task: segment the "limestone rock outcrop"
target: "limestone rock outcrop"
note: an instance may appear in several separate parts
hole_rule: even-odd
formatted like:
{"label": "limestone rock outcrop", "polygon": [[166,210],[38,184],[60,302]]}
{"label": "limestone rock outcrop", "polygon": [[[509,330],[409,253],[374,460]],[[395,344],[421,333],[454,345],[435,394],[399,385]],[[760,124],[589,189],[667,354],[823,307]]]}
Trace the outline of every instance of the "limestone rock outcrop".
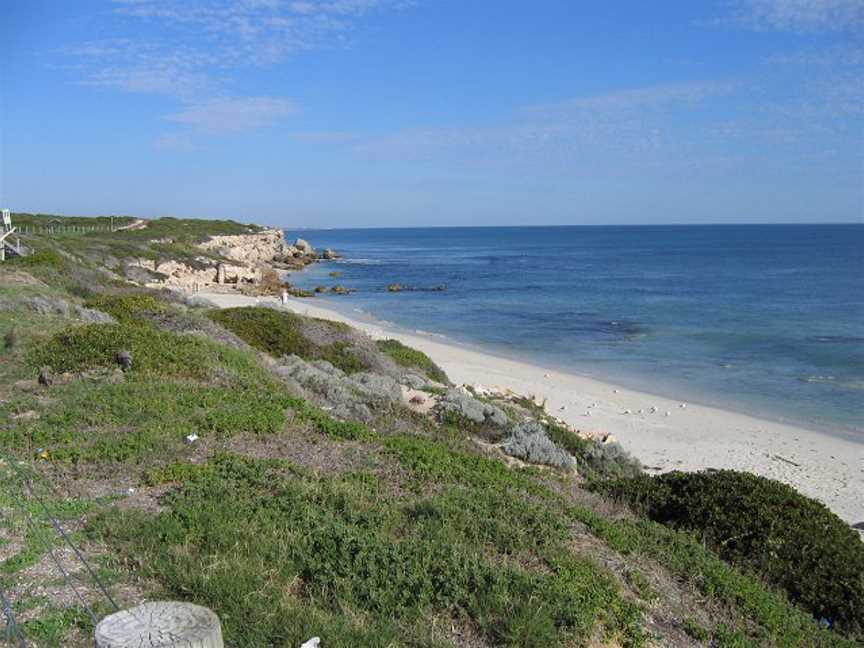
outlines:
{"label": "limestone rock outcrop", "polygon": [[[167,286],[188,289],[195,289],[210,286],[238,286],[258,284],[266,272],[276,268],[284,270],[299,269],[318,260],[319,256],[310,243],[298,238],[294,244],[287,244],[282,229],[266,229],[258,232],[247,234],[214,236],[196,245],[204,254],[187,261],[140,258],[127,261],[125,274],[145,279],[142,283],[153,286]],[[161,241],[168,244],[174,241]]]}
{"label": "limestone rock outcrop", "polygon": [[215,253],[227,259],[240,262],[246,265],[254,265],[282,260],[286,256],[293,256],[293,252],[284,239],[284,232],[280,229],[269,229],[258,233],[237,235],[215,236],[197,246],[201,249]]}

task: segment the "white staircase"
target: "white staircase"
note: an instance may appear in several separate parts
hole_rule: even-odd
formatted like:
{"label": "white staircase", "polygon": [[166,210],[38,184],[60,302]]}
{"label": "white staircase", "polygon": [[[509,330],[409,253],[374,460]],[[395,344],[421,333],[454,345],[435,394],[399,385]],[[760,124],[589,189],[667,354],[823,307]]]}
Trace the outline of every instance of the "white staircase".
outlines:
{"label": "white staircase", "polygon": [[19,237],[15,236],[17,229],[11,224],[11,214],[9,209],[2,209],[2,231],[0,231],[0,261],[4,261],[8,258],[16,256],[27,256],[33,252],[28,246],[22,244]]}

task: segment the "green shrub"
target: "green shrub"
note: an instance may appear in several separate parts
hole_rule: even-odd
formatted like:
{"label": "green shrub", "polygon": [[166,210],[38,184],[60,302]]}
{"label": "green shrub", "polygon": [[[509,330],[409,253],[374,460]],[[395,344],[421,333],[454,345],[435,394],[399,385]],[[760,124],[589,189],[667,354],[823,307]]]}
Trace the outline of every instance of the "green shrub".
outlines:
{"label": "green shrub", "polygon": [[84,304],[88,307],[94,308],[109,314],[119,322],[130,324],[141,323],[146,316],[164,313],[167,309],[167,305],[163,302],[146,293],[132,293],[120,295],[102,295],[89,300]]}
{"label": "green shrub", "polygon": [[646,476],[594,484],[594,489],[629,503],[655,521],[694,532],[724,559],[735,565],[758,574],[769,583],[785,590],[792,599],[819,619],[826,618],[839,630],[851,635],[864,636],[864,547],[856,532],[823,505],[776,481],[742,472],[719,471],[695,473],[670,473],[654,477]]}
{"label": "green shrub", "polygon": [[208,465],[185,462],[174,462],[151,469],[146,472],[144,476],[144,482],[150,486],[157,486],[162,484],[175,482],[180,483],[188,481],[197,478],[210,469]]}
{"label": "green shrub", "polygon": [[[415,504],[382,492],[372,483],[355,475],[329,477],[302,473],[281,462],[222,455],[211,461],[209,469],[186,475],[175,491],[163,500],[164,511],[152,516],[133,511],[117,511],[94,519],[93,529],[118,552],[135,557],[142,576],[159,582],[170,595],[193,599],[212,608],[222,617],[226,639],[231,645],[294,646],[316,634],[330,647],[434,646],[430,619],[462,619],[493,645],[528,646],[586,646],[593,636],[617,640],[617,645],[637,646],[644,642],[638,606],[624,599],[612,575],[591,561],[572,556],[563,545],[568,534],[565,521],[529,501],[512,502],[496,489],[480,492],[446,489]],[[507,556],[514,549],[537,550],[544,569],[530,571]],[[524,522],[524,528],[512,529],[514,522]]]}
{"label": "green shrub", "polygon": [[51,268],[55,270],[61,270],[65,264],[65,260],[63,256],[55,250],[48,248],[43,248],[38,250],[29,256],[15,257],[10,260],[14,265],[28,267],[44,267]]}
{"label": "green shrub", "polygon": [[580,474],[589,480],[612,478],[633,477],[642,474],[641,464],[629,454],[618,443],[601,443],[600,441],[585,439],[562,427],[548,422],[545,427],[550,439],[577,459],[577,467]]}
{"label": "green shrub", "polygon": [[[277,434],[284,430],[287,412],[291,407],[310,408],[305,402],[288,395],[284,385],[269,374],[249,353],[224,347],[199,338],[194,338],[216,367],[204,381],[138,369],[127,372],[122,381],[78,380],[52,388],[54,403],[37,418],[16,421],[11,425],[0,427],[0,447],[33,453],[36,448],[44,448],[52,460],[82,463],[98,461],[135,463],[160,462],[187,454],[184,437],[193,433],[204,439],[225,439],[244,434]],[[173,336],[182,342],[183,336]]]}
{"label": "green shrub", "polygon": [[[803,646],[818,648],[853,648],[854,644],[832,631],[821,628],[810,614],[791,603],[785,593],[768,587],[758,576],[745,573],[725,562],[690,531],[676,529],[644,518],[632,519],[604,516],[583,507],[571,506],[570,514],[610,547],[624,555],[638,555],[655,560],[683,581],[690,583],[708,599],[725,603],[740,619],[736,628],[728,631],[718,626],[715,630],[716,646],[776,646],[780,648],[799,648]],[[746,628],[746,638],[738,640],[740,627]]]}
{"label": "green shrub", "polygon": [[355,373],[369,369],[352,351],[349,343],[342,341],[323,346],[315,344],[303,334],[304,317],[295,314],[264,307],[244,307],[216,310],[208,313],[209,317],[235,334],[253,347],[278,358],[287,355],[295,355],[306,360],[324,360],[347,373]]}
{"label": "green shrub", "polygon": [[29,353],[29,363],[35,368],[48,365],[56,372],[78,372],[90,369],[116,366],[116,354],[122,350],[130,351],[132,356],[131,372],[202,379],[208,376],[216,363],[218,354],[213,344],[199,337],[178,335],[159,331],[149,325],[111,324],[93,324],[68,329],[35,346]]}
{"label": "green shrub", "polygon": [[380,340],[376,342],[378,349],[389,356],[399,365],[405,367],[417,368],[424,372],[427,377],[434,381],[446,384],[449,382],[447,377],[443,370],[434,363],[425,353],[407,346],[394,339],[388,339],[386,340]]}

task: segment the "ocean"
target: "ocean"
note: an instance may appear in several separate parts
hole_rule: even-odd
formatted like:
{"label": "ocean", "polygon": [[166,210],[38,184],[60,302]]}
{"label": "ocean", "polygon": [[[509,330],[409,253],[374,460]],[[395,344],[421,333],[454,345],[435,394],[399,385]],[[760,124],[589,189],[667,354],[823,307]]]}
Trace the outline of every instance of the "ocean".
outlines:
{"label": "ocean", "polygon": [[[501,355],[604,380],[649,393],[702,403],[864,440],[864,225],[751,225],[747,226],[609,226],[308,230],[287,234],[304,237],[318,248],[332,247],[345,257],[339,261],[315,265],[289,279],[300,288],[339,284],[357,291],[351,295],[325,297],[326,304],[349,314],[363,314],[402,328],[435,335]],[[387,285],[398,283],[411,290],[389,293]]]}

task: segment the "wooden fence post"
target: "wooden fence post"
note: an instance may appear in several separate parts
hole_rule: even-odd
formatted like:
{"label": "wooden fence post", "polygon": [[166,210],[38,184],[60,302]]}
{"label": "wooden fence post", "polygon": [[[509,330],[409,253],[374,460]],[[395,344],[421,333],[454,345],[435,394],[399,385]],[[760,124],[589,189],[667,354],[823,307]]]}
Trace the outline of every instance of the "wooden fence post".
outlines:
{"label": "wooden fence post", "polygon": [[209,609],[189,603],[171,602],[150,602],[108,616],[97,625],[95,632],[95,648],[193,648],[224,648],[220,622],[216,614]]}

